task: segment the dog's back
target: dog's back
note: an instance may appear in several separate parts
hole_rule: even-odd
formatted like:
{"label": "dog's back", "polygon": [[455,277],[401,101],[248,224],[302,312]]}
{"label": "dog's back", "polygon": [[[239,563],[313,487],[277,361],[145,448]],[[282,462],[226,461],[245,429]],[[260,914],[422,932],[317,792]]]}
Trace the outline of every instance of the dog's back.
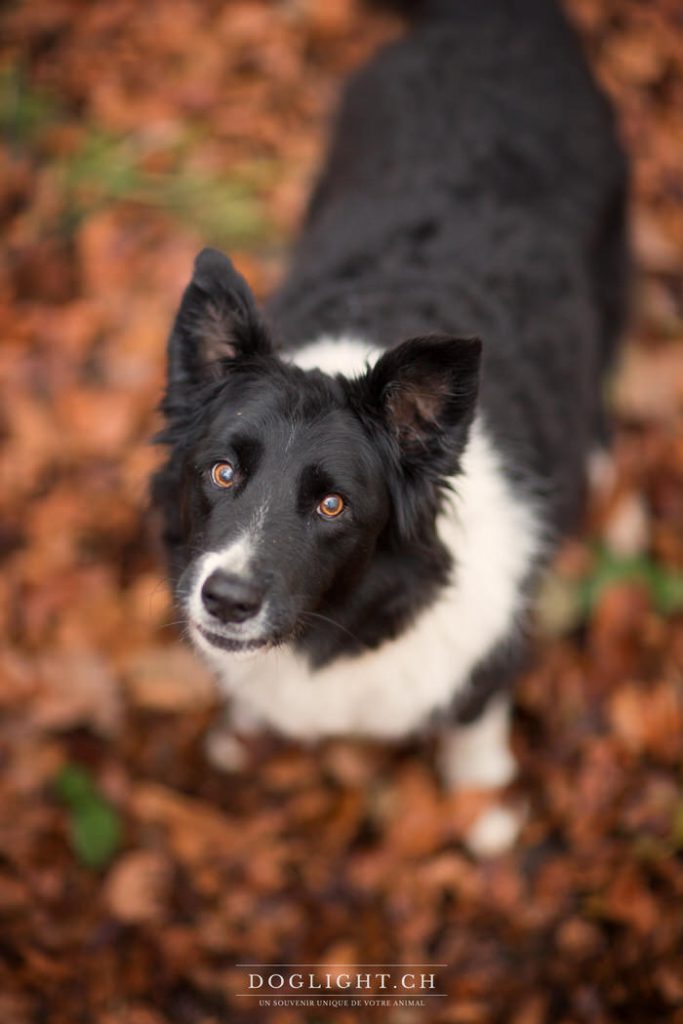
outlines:
{"label": "dog's back", "polygon": [[414,0],[414,27],[402,40],[386,48],[350,82],[341,106],[328,161],[315,191],[289,276],[270,308],[284,345],[299,345],[321,335],[355,335],[389,347],[402,337],[436,331],[484,338],[481,402],[487,425],[516,477],[546,498],[549,524],[559,530],[574,522],[581,505],[587,456],[604,438],[601,394],[604,376],[623,317],[626,252],[624,240],[625,163],[614,133],[611,111],[592,81],[573,33],[552,0],[487,0],[479,5],[460,0]]}

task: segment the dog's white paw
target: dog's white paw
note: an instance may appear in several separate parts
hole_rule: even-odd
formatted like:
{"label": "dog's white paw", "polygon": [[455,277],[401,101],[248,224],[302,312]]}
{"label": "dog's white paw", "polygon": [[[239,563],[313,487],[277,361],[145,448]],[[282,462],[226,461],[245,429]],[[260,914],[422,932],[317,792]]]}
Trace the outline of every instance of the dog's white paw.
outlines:
{"label": "dog's white paw", "polygon": [[516,764],[509,746],[509,725],[510,709],[509,700],[505,696],[492,700],[482,715],[471,724],[452,727],[445,732],[441,739],[439,754],[441,776],[446,786],[452,790],[472,788],[498,788],[512,781],[516,773]]}
{"label": "dog's white paw", "polygon": [[649,544],[651,527],[650,516],[644,498],[633,490],[622,495],[608,517],[603,530],[603,540],[612,551],[623,557],[635,557],[643,554]]}
{"label": "dog's white paw", "polygon": [[227,772],[239,772],[247,768],[248,758],[248,752],[242,741],[230,730],[229,726],[221,723],[211,728],[207,733],[204,740],[204,753],[209,764],[218,771]]}
{"label": "dog's white paw", "polygon": [[492,789],[508,785],[515,777],[517,768],[515,760],[509,748],[501,744],[486,746],[471,744],[461,734],[461,730],[451,736],[445,737],[441,744],[440,757],[440,773],[446,787],[452,791],[476,788]]}
{"label": "dog's white paw", "polygon": [[480,858],[494,857],[507,851],[515,844],[524,822],[525,816],[523,809],[499,805],[495,805],[482,813],[467,833],[465,839],[468,849],[476,856]]}
{"label": "dog's white paw", "polygon": [[599,496],[605,496],[613,489],[616,479],[616,466],[612,454],[604,448],[596,448],[590,453],[587,465],[589,486],[592,492]]}

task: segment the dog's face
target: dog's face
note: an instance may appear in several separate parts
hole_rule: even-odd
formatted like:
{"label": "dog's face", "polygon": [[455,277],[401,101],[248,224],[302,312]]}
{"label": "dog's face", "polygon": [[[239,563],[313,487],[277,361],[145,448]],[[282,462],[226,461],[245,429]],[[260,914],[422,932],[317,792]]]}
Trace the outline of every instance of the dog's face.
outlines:
{"label": "dog's face", "polygon": [[189,562],[181,582],[191,629],[204,642],[230,651],[276,642],[290,636],[321,605],[324,595],[342,594],[362,569],[389,517],[389,497],[383,481],[380,454],[368,439],[359,420],[345,406],[343,388],[331,381],[291,368],[282,368],[274,365],[242,370],[235,367],[207,411],[203,433],[190,455],[184,499],[189,505],[190,544],[203,554]]}
{"label": "dog's face", "polygon": [[197,259],[193,280],[185,293],[169,345],[169,383],[164,409],[170,425],[164,439],[173,447],[158,488],[176,555],[176,591],[194,641],[207,652],[256,650],[295,637],[317,621],[339,620],[338,609],[348,602],[379,553],[424,528],[425,514],[433,520],[439,483],[455,470],[474,411],[480,343],[440,338],[409,341],[382,356],[361,378],[350,380],[301,369],[276,357],[247,285],[223,255],[206,249]]}

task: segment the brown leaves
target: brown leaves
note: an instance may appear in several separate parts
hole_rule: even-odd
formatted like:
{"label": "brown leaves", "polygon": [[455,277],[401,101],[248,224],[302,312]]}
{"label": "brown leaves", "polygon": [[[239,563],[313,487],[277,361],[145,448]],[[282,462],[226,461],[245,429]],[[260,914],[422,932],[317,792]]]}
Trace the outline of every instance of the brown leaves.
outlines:
{"label": "brown leaves", "polygon": [[614,400],[617,411],[626,418],[637,421],[675,422],[677,418],[683,416],[683,337],[653,350],[631,345],[626,349],[614,385]]}
{"label": "brown leaves", "polygon": [[[207,762],[202,745],[216,704],[212,681],[178,636],[149,512],[147,481],[160,453],[148,443],[156,428],[167,330],[194,256],[216,220],[224,192],[236,263],[263,295],[283,270],[282,232],[292,233],[303,207],[341,76],[398,26],[342,0],[327,3],[164,3],[153,10],[129,0],[16,4],[3,18],[3,57],[12,77],[6,149],[0,159],[0,209],[7,255],[0,265],[0,630],[0,900],[7,965],[0,964],[0,1020],[13,1024],[94,1020],[109,1024],[219,1024],[245,1015],[234,963],[253,961],[439,962],[443,992],[429,1018],[444,1023],[599,1024],[681,1018],[683,795],[681,791],[683,626],[657,591],[665,577],[683,569],[683,292],[682,288],[683,44],[678,0],[573,0],[569,5],[598,74],[618,103],[621,127],[633,155],[634,319],[611,394],[620,423],[615,484],[596,502],[585,539],[568,544],[557,563],[562,586],[545,600],[546,636],[519,690],[516,741],[528,818],[517,853],[483,865],[467,855],[460,841],[487,799],[478,793],[447,795],[439,787],[430,743],[391,749],[342,741],[300,751],[262,737],[245,743],[244,769],[222,775]],[[108,869],[84,869],[70,846],[70,810],[57,801],[54,781],[77,764],[121,817],[124,846]],[[657,571],[607,580],[584,617],[576,614],[575,589],[602,567],[599,549]],[[193,183],[195,204],[178,217],[177,181]],[[308,1012],[291,1007],[267,1019],[302,1024]],[[252,203],[271,236],[257,236]]]}
{"label": "brown leaves", "polygon": [[152,850],[137,850],[126,854],[119,859],[108,875],[102,894],[105,906],[116,919],[126,924],[162,924],[168,913],[168,899],[171,880],[171,863],[163,853]]}
{"label": "brown leaves", "polygon": [[105,736],[115,735],[120,729],[122,718],[122,702],[119,686],[105,662],[90,651],[77,651],[45,658],[41,663],[38,675],[39,692],[36,697],[35,725],[38,729],[59,730],[87,726]]}
{"label": "brown leaves", "polygon": [[136,653],[124,663],[124,675],[127,692],[132,703],[139,708],[151,711],[183,713],[183,711],[210,707],[216,703],[215,685],[212,676],[195,655],[185,646],[171,645],[166,647],[146,648]]}
{"label": "brown leaves", "polygon": [[182,860],[191,864],[202,860],[208,855],[217,854],[223,849],[231,849],[238,838],[239,830],[216,808],[211,805],[185,797],[160,785],[150,783],[138,786],[131,797],[132,812],[144,824],[161,826],[165,831],[174,854]]}
{"label": "brown leaves", "polygon": [[637,755],[647,754],[656,761],[678,765],[683,757],[683,686],[671,681],[660,683],[647,689],[626,683],[614,694],[610,703],[610,717],[615,734],[628,751]]}

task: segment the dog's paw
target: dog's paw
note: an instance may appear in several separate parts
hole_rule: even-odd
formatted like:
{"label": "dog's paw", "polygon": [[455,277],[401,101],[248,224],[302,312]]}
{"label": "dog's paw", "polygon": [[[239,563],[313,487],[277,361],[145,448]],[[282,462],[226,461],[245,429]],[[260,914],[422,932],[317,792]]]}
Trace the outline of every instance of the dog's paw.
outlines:
{"label": "dog's paw", "polygon": [[466,846],[475,856],[482,859],[498,856],[513,847],[519,835],[526,816],[523,808],[497,804],[484,811],[470,828],[465,837]]}
{"label": "dog's paw", "polygon": [[472,749],[472,745],[462,740],[459,732],[441,744],[439,763],[440,775],[446,788],[452,791],[476,788],[493,789],[505,786],[514,780],[517,769],[515,760],[509,748],[501,744]]}
{"label": "dog's paw", "polygon": [[248,752],[244,744],[226,724],[219,724],[212,727],[207,733],[204,739],[204,753],[209,764],[218,771],[230,773],[243,771],[247,767],[248,759]]}
{"label": "dog's paw", "polygon": [[615,485],[617,472],[615,462],[611,453],[603,448],[596,448],[590,454],[588,459],[587,472],[590,490],[598,497],[603,497],[611,492]]}

